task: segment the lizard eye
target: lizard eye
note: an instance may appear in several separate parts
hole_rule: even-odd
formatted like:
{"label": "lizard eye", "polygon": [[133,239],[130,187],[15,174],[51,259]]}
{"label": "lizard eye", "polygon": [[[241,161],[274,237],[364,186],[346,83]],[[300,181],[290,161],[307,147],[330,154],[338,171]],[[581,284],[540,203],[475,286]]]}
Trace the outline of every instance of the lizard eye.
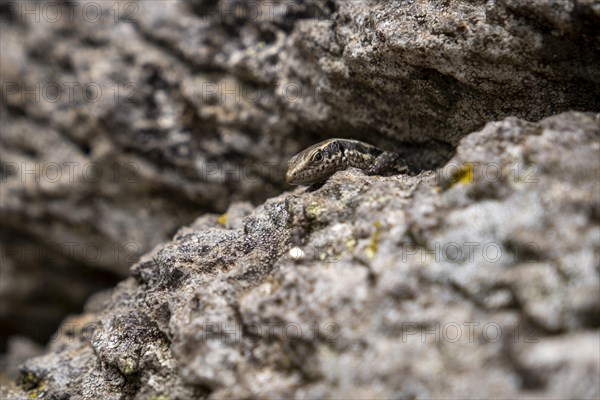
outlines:
{"label": "lizard eye", "polygon": [[317,151],[312,157],[312,161],[316,163],[321,163],[323,160],[323,155],[321,151]]}

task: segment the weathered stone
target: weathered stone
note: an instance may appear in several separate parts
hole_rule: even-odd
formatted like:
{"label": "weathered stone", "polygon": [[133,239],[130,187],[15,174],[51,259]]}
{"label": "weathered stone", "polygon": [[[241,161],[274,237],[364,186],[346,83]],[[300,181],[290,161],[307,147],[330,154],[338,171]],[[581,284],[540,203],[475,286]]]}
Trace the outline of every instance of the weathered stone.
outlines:
{"label": "weathered stone", "polygon": [[[2,289],[2,300],[19,306],[1,313],[8,333],[25,333],[43,341],[63,314],[77,310],[87,295],[124,277],[133,262],[203,212],[222,212],[234,201],[249,201],[258,204],[284,190],[283,167],[287,157],[318,140],[338,136],[360,138],[400,151],[415,169],[435,169],[449,159],[459,139],[490,121],[513,115],[533,121],[568,109],[596,111],[600,108],[600,48],[598,44],[600,13],[594,1],[560,0],[553,3],[499,0],[490,2],[360,1],[183,1],[87,2],[61,3],[61,17],[56,18],[45,2],[10,2],[2,4],[1,48],[2,186],[0,200],[3,224],[0,237],[6,262],[19,268],[3,268],[3,274],[20,283]],[[47,322],[39,324],[41,306]],[[56,166],[63,174],[56,180]]]}
{"label": "weathered stone", "polygon": [[338,172],[315,192],[300,188],[270,199],[249,213],[247,204],[232,205],[225,216],[205,215],[144,257],[133,267],[133,276],[116,287],[111,298],[97,297],[86,313],[69,322],[77,331],[50,346],[47,355],[27,361],[20,378],[24,396],[44,390],[48,396],[83,398],[215,398],[267,397],[328,398],[367,398],[598,397],[598,345],[600,225],[598,219],[600,159],[600,114],[566,113],[533,124],[514,118],[492,123],[461,140],[455,157],[442,169],[413,176],[370,177],[355,169]]}

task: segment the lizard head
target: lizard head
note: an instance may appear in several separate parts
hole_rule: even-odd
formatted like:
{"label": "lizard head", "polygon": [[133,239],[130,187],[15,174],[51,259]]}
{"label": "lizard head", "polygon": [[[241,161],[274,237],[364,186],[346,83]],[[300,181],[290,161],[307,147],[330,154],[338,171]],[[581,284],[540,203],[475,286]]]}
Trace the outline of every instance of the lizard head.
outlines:
{"label": "lizard head", "polygon": [[335,138],[311,146],[290,159],[287,165],[286,179],[289,184],[294,185],[302,185],[325,181],[330,176],[338,170],[343,169],[342,165],[339,159],[342,156],[338,145]]}

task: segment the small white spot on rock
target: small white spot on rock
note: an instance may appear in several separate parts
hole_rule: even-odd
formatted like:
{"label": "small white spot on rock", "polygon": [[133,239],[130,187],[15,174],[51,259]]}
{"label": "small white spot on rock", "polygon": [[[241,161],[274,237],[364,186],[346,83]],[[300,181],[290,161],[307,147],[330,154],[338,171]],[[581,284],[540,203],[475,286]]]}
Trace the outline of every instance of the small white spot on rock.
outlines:
{"label": "small white spot on rock", "polygon": [[289,254],[291,258],[296,260],[300,259],[304,257],[305,253],[300,247],[294,247],[289,250]]}

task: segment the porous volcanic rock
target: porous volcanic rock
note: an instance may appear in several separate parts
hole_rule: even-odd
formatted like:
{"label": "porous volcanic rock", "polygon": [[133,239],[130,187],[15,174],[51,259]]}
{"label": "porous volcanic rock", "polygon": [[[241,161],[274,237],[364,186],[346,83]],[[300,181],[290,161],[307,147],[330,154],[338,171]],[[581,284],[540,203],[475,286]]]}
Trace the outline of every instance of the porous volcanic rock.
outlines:
{"label": "porous volcanic rock", "polygon": [[207,214],[177,232],[172,241],[157,246],[133,267],[132,276],[119,284],[110,295],[97,296],[87,305],[87,312],[67,320],[44,356],[28,360],[19,375],[23,395],[89,399],[206,398],[430,398],[437,397],[460,398],[597,398],[600,375],[599,344],[600,166],[600,114],[571,112],[534,123],[515,118],[494,122],[461,140],[455,156],[443,168],[414,176],[370,177],[355,169],[338,172],[316,191],[300,188],[270,199],[254,209],[247,203],[234,203],[224,215]]}
{"label": "porous volcanic rock", "polygon": [[592,0],[528,1],[514,0],[433,2],[429,1],[327,0],[306,1],[170,0],[143,2],[5,2],[0,4],[1,68],[2,189],[0,199],[3,275],[13,284],[2,286],[1,301],[15,306],[1,309],[0,318],[3,336],[19,332],[44,341],[63,314],[79,309],[86,296],[125,277],[132,262],[204,212],[223,212],[233,201],[251,201],[256,205],[284,190],[282,167],[289,156],[320,139],[338,136],[367,139],[375,144],[400,150],[416,169],[437,168],[449,159],[459,139],[490,121],[511,115],[535,121],[565,110],[600,111],[600,10]]}

